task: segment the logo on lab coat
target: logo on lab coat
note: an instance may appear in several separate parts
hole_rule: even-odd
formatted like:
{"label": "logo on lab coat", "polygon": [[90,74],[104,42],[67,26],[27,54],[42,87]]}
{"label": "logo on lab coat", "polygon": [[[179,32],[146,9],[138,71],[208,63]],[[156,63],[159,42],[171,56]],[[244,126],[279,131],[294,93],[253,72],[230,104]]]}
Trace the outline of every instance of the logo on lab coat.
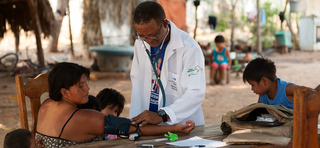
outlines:
{"label": "logo on lab coat", "polygon": [[188,69],[188,71],[187,72],[189,77],[192,75],[196,75],[200,72],[198,71],[203,71],[203,68],[198,65],[193,68]]}

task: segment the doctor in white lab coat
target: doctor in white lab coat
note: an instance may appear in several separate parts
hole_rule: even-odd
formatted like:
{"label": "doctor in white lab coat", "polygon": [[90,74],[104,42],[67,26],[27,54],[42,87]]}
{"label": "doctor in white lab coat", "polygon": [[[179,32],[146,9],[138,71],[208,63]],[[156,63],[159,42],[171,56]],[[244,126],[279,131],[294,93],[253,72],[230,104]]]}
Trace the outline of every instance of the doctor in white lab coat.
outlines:
{"label": "doctor in white lab coat", "polygon": [[[201,105],[205,97],[205,91],[206,87],[204,57],[201,49],[196,41],[189,35],[185,32],[179,29],[171,22],[165,18],[165,15],[161,5],[155,2],[143,2],[136,9],[134,19],[135,27],[137,31],[138,38],[135,42],[134,49],[134,55],[130,75],[132,83],[132,91],[129,117],[134,124],[140,123],[140,127],[146,124],[156,124],[171,125],[180,123],[185,124],[187,120],[193,120],[196,126],[205,124]],[[158,112],[149,111],[150,99],[152,87],[151,82],[154,74],[150,59],[146,50],[150,51],[151,46],[153,47],[161,45],[165,41],[169,41],[165,49],[159,49],[165,51],[160,75],[160,79],[163,86],[166,99],[165,100],[165,104],[163,104],[163,92],[159,90],[158,107]],[[145,19],[143,15],[159,11],[164,13],[158,14],[151,14],[155,16],[149,20]]]}

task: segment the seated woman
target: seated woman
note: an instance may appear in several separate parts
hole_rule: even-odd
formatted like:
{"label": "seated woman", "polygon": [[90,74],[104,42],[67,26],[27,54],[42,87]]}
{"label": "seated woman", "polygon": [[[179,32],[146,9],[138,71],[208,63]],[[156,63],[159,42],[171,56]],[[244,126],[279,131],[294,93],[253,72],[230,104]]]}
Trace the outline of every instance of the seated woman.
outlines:
{"label": "seated woman", "polygon": [[[128,135],[136,131],[136,127],[130,126],[130,120],[125,118],[117,117],[110,115],[106,116],[102,113],[95,110],[85,109],[78,109],[76,105],[87,103],[90,88],[89,88],[87,83],[90,73],[89,69],[74,63],[68,63],[64,62],[56,65],[50,73],[48,78],[49,86],[49,96],[50,98],[43,102],[39,110],[36,137],[42,137],[40,144],[45,147],[60,147],[74,145],[96,141],[103,140],[100,135],[109,134],[113,134]],[[149,125],[141,127],[141,135],[157,135],[167,133],[168,131],[178,133],[188,133],[194,129],[194,122],[189,120],[185,125],[179,124],[172,126]]]}

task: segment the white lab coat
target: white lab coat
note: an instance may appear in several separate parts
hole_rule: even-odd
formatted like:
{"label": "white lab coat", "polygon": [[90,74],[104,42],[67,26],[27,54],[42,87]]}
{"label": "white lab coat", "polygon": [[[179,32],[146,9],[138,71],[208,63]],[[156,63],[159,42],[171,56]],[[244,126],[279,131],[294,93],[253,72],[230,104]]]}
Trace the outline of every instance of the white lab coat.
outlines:
{"label": "white lab coat", "polygon": [[[201,49],[196,41],[189,35],[185,32],[179,29],[170,21],[171,30],[170,35],[170,41],[167,46],[163,62],[160,79],[162,81],[166,96],[166,102],[165,107],[162,107],[163,99],[161,89],[159,93],[158,109],[164,109],[170,118],[166,123],[161,125],[171,125],[180,123],[184,125],[187,120],[193,120],[196,126],[205,124],[201,105],[205,97],[206,82],[205,77],[204,56]],[[152,69],[151,63],[144,46],[141,40],[136,40],[134,47],[134,55],[130,75],[132,83],[132,91],[129,118],[132,118],[149,109],[151,89]],[[150,45],[144,42],[148,49],[150,52]]]}

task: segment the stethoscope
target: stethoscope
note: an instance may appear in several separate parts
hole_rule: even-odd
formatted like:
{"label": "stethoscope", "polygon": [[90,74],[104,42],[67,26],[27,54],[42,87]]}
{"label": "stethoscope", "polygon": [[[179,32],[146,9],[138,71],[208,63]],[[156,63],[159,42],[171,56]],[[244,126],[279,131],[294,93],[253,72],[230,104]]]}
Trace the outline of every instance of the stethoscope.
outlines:
{"label": "stethoscope", "polygon": [[155,64],[156,61],[159,55],[159,53],[160,53],[165,40],[170,31],[170,29],[167,25],[168,30],[164,38],[160,47],[157,52],[158,52],[156,56],[155,60],[152,60],[151,55],[149,51],[146,47],[146,46],[142,40],[142,42],[145,48],[145,52],[146,51],[149,58],[152,66],[153,68],[153,70],[156,76],[157,81],[160,87],[163,98],[163,103],[162,107],[165,107],[166,98],[164,89],[161,81],[156,69]]}

